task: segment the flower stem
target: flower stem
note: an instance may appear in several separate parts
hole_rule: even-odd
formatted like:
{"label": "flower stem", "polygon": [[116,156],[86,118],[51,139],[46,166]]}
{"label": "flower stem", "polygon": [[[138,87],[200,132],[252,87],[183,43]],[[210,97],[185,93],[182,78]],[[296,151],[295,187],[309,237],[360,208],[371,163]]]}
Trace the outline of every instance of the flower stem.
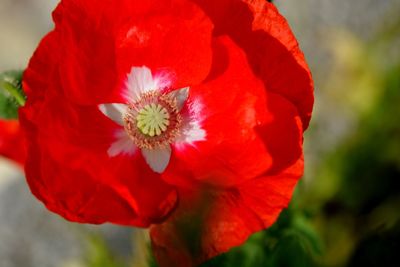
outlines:
{"label": "flower stem", "polygon": [[4,80],[1,84],[1,87],[5,90],[15,99],[19,106],[24,106],[26,101],[25,98],[25,96],[21,93],[23,92],[11,84],[5,81]]}

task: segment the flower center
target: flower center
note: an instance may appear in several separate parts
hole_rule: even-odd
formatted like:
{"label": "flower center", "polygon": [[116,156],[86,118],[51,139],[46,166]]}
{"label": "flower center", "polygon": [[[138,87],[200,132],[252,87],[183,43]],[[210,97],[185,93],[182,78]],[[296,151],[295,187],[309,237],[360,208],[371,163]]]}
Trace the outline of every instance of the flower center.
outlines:
{"label": "flower center", "polygon": [[136,118],[137,122],[137,126],[142,133],[151,137],[160,135],[167,130],[167,126],[169,125],[169,120],[170,116],[166,108],[161,105],[157,103],[152,103],[147,105],[140,109]]}
{"label": "flower center", "polygon": [[127,111],[124,117],[124,126],[126,131],[136,145],[140,148],[152,149],[165,147],[174,142],[179,134],[182,122],[182,117],[177,107],[177,100],[172,96],[155,91],[151,91],[142,95],[139,100],[133,103],[130,103]]}

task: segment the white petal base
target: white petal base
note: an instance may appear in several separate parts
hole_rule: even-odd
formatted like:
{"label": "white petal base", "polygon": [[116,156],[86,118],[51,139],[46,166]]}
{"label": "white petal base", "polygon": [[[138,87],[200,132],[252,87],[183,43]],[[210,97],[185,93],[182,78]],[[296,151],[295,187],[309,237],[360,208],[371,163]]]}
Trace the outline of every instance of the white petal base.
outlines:
{"label": "white petal base", "polygon": [[117,140],[111,145],[107,152],[110,157],[114,157],[121,154],[128,155],[133,155],[137,149],[136,145],[134,144],[124,129],[122,129],[117,132],[116,132],[115,136]]}
{"label": "white petal base", "polygon": [[145,159],[147,163],[153,171],[157,173],[161,173],[164,172],[167,167],[170,160],[171,154],[171,147],[169,146],[164,148],[158,149],[142,149],[142,154]]}
{"label": "white petal base", "polygon": [[127,109],[127,105],[125,104],[111,103],[113,104],[102,104],[98,106],[99,109],[103,114],[116,123],[122,126],[124,124],[123,119],[124,114],[125,114]]}

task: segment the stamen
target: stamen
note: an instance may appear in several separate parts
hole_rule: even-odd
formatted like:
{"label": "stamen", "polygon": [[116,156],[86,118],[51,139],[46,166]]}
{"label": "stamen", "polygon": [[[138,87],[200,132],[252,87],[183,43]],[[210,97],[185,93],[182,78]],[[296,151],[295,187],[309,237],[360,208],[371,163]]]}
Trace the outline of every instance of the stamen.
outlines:
{"label": "stamen", "polygon": [[135,144],[140,148],[152,149],[166,147],[176,140],[181,128],[182,118],[177,107],[177,103],[176,98],[156,91],[151,91],[141,95],[139,100],[130,104],[124,117],[124,123],[125,129]]}

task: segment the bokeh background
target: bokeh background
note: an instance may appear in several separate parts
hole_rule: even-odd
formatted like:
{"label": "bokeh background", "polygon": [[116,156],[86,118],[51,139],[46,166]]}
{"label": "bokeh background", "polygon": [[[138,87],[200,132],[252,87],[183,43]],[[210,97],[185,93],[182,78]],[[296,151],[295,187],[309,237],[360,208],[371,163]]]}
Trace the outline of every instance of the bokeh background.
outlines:
{"label": "bokeh background", "polygon": [[[305,136],[306,174],[297,189],[290,207],[282,213],[277,223],[272,227],[251,237],[246,244],[203,265],[206,266],[271,267],[382,267],[400,267],[400,0],[276,0],[275,3],[288,20],[300,43],[312,70],[315,81],[316,101],[312,123]],[[156,266],[148,252],[147,233],[142,230],[110,225],[97,226],[81,225],[70,223],[47,211],[30,193],[20,168],[5,159],[0,159],[0,267],[117,267],[132,266],[137,267]],[[0,72],[12,69],[24,69],[30,57],[42,36],[52,28],[50,13],[58,2],[54,0],[0,0]]]}

